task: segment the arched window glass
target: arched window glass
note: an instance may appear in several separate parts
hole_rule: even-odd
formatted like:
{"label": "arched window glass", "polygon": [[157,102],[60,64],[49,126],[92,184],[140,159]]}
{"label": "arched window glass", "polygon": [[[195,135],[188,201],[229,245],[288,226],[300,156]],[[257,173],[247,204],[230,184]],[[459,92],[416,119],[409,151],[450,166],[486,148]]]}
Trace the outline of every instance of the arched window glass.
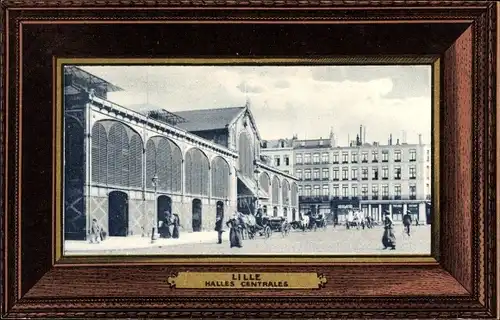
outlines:
{"label": "arched window glass", "polygon": [[150,189],[155,188],[152,184],[152,180],[156,172],[156,147],[154,141],[151,139],[149,139],[146,145],[146,187]]}
{"label": "arched window glass", "polygon": [[262,173],[261,174],[259,180],[259,188],[263,190],[267,193],[269,193],[270,179],[268,174],[264,172]]}
{"label": "arched window glass", "polygon": [[130,173],[129,182],[130,186],[139,188],[142,187],[142,171],[143,169],[142,164],[142,160],[143,146],[141,137],[136,133],[134,133],[130,141],[130,146],[129,167]]}
{"label": "arched window glass", "polygon": [[168,171],[170,175],[170,181],[169,190],[173,192],[180,192],[182,187],[182,154],[180,148],[171,141],[169,140],[171,153],[170,157],[170,161],[167,165]]}
{"label": "arched window glass", "polygon": [[156,173],[158,177],[158,190],[167,191],[171,183],[171,176],[169,171],[168,173],[168,167],[171,162],[171,150],[170,145],[168,140],[164,138],[159,138],[157,142],[157,146],[158,146],[156,154]]}
{"label": "arched window glass", "polygon": [[283,205],[289,205],[290,203],[289,195],[290,189],[289,183],[287,180],[283,180],[282,187],[282,201]]}
{"label": "arched window glass", "polygon": [[292,184],[291,193],[291,205],[293,206],[297,206],[298,188],[297,184],[295,183]]}
{"label": "arched window glass", "polygon": [[245,176],[252,178],[253,176],[253,172],[254,168],[253,167],[254,155],[253,150],[250,139],[247,133],[245,132],[240,134],[239,139],[238,151],[239,155],[239,160],[240,172]]}
{"label": "arched window glass", "polygon": [[97,123],[93,125],[91,136],[92,134],[92,181],[96,183],[107,184],[107,136],[106,131],[104,127],[101,123]]}
{"label": "arched window glass", "polygon": [[272,187],[272,203],[276,205],[277,204],[279,204],[279,195],[280,197],[279,190],[279,180],[276,176],[273,178]]}
{"label": "arched window glass", "polygon": [[212,162],[211,170],[212,172],[212,196],[216,198],[225,198],[229,197],[229,166],[227,162],[223,158],[219,157],[215,157]]}
{"label": "arched window glass", "polygon": [[179,147],[169,139],[162,137],[152,137],[148,142],[146,146],[146,184],[149,189],[153,188],[152,179],[156,173],[158,180],[157,190],[172,192],[180,192],[182,185],[182,155]]}
{"label": "arched window glass", "polygon": [[186,168],[185,172],[186,184],[186,193],[194,195],[203,195],[208,196],[209,192],[209,162],[207,157],[198,148],[193,148],[188,150],[186,154]]}
{"label": "arched window glass", "polygon": [[109,133],[108,148],[108,184],[120,186],[128,186],[129,168],[129,163],[128,159],[129,153],[129,140],[124,125],[120,123],[116,123],[112,125]]}

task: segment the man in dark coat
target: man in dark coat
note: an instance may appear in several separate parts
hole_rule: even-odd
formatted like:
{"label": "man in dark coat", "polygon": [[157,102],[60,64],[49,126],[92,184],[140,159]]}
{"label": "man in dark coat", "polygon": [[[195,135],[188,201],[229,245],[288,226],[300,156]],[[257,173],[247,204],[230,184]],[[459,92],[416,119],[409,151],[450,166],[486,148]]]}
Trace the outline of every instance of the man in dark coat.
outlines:
{"label": "man in dark coat", "polygon": [[224,231],[223,228],[223,217],[222,215],[218,215],[216,218],[215,229],[218,233],[218,242],[216,243],[221,244],[222,242],[222,235]]}
{"label": "man in dark coat", "polygon": [[177,239],[179,238],[179,234],[180,220],[179,216],[177,214],[173,214],[173,225],[172,238]]}
{"label": "man in dark coat", "polygon": [[405,228],[405,232],[410,236],[410,227],[412,223],[411,211],[406,211],[406,213],[403,217],[403,224]]}

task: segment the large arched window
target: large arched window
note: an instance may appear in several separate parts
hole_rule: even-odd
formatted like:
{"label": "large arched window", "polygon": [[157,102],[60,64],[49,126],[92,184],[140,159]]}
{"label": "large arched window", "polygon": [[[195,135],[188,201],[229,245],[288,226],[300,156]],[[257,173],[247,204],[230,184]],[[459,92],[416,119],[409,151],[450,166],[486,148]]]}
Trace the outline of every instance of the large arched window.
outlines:
{"label": "large arched window", "polygon": [[205,154],[200,150],[196,148],[192,148],[187,151],[186,156],[186,168],[185,172],[186,184],[186,193],[194,195],[202,195],[209,196],[209,161]]}
{"label": "large arched window", "polygon": [[229,198],[229,184],[230,180],[229,177],[230,169],[228,164],[223,158],[219,157],[215,157],[212,162],[211,170],[212,174],[212,196],[216,198]]}
{"label": "large arched window", "polygon": [[149,189],[154,188],[153,184],[152,186],[152,178],[155,176],[156,172],[156,147],[155,143],[153,139],[149,139],[146,145],[146,187]]}
{"label": "large arched window", "polygon": [[289,182],[285,179],[284,178],[282,185],[282,201],[283,205],[290,205],[290,201],[289,197],[290,187]]}
{"label": "large arched window", "polygon": [[280,197],[279,190],[280,184],[279,179],[275,176],[273,177],[272,188],[272,204],[275,205],[279,204],[279,195]]}
{"label": "large arched window", "polygon": [[291,191],[291,205],[293,206],[297,206],[298,194],[298,187],[296,183],[295,182],[292,184]]}
{"label": "large arched window", "polygon": [[129,176],[129,140],[124,125],[120,123],[116,123],[111,126],[108,141],[108,184],[120,186],[128,186],[129,182],[128,180]]}
{"label": "large arched window", "polygon": [[253,178],[254,165],[253,167],[254,155],[253,150],[250,138],[246,132],[242,132],[239,137],[238,151],[239,157],[239,166],[241,174],[249,178]]}
{"label": "large arched window", "polygon": [[129,171],[129,185],[132,187],[142,187],[142,163],[143,145],[141,137],[137,133],[133,133],[130,140]]}
{"label": "large arched window", "polygon": [[140,135],[134,130],[122,123],[110,120],[105,120],[95,123],[92,129],[92,148],[91,152],[92,164],[92,181],[96,183],[113,185],[118,186],[128,186],[141,188],[142,184],[142,162],[143,144]]}
{"label": "large arched window", "polygon": [[269,175],[265,172],[262,172],[259,179],[259,187],[267,193],[269,193],[270,179]]}
{"label": "large arched window", "polygon": [[92,137],[92,180],[94,183],[98,183],[107,184],[107,135],[105,127],[100,123],[98,122],[93,126],[91,135]]}
{"label": "large arched window", "polygon": [[170,140],[164,137],[157,136],[150,139],[146,145],[146,185],[148,189],[154,189],[153,178],[156,175],[158,179],[157,184],[157,189],[159,190],[173,192],[180,192],[182,183],[182,155],[179,147]]}

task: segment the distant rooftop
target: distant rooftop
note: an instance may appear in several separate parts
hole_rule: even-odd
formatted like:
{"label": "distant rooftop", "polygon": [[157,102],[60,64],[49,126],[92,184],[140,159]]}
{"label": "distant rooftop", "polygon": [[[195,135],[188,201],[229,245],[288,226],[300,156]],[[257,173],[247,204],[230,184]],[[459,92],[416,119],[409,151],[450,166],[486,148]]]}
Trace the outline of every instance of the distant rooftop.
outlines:
{"label": "distant rooftop", "polygon": [[186,121],[177,125],[180,127],[191,132],[202,131],[206,131],[226,128],[246,107],[230,107],[226,108],[205,109],[181,111],[173,112],[178,116],[184,118]]}
{"label": "distant rooftop", "polygon": [[331,146],[331,140],[329,139],[312,139],[310,140],[295,140],[293,143],[293,147],[296,148],[330,148]]}
{"label": "distant rooftop", "polygon": [[125,91],[123,89],[113,84],[84,70],[77,66],[70,65],[68,66],[64,66],[65,86],[73,86],[84,89],[88,91],[92,89],[94,90],[96,95],[107,99],[107,92]]}
{"label": "distant rooftop", "polygon": [[277,140],[263,140],[262,143],[262,148],[288,148],[293,147],[293,143],[295,141],[291,139],[279,139]]}

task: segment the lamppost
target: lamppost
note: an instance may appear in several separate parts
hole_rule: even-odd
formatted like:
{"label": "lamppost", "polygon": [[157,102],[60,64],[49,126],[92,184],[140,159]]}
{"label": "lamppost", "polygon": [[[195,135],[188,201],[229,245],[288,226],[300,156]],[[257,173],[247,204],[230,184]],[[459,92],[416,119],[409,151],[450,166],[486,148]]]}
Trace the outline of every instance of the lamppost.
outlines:
{"label": "lamppost", "polygon": [[254,214],[258,212],[257,211],[259,207],[259,199],[260,201],[259,192],[259,174],[260,172],[257,166],[254,171],[254,173],[256,176],[256,197],[255,206],[254,210],[255,210]]}
{"label": "lamppost", "polygon": [[158,222],[157,218],[158,212],[157,194],[158,176],[155,174],[152,178],[152,184],[154,188],[154,203],[155,205],[154,210],[154,214],[153,219],[154,223],[152,228],[151,243],[154,243],[157,239],[157,232]]}

